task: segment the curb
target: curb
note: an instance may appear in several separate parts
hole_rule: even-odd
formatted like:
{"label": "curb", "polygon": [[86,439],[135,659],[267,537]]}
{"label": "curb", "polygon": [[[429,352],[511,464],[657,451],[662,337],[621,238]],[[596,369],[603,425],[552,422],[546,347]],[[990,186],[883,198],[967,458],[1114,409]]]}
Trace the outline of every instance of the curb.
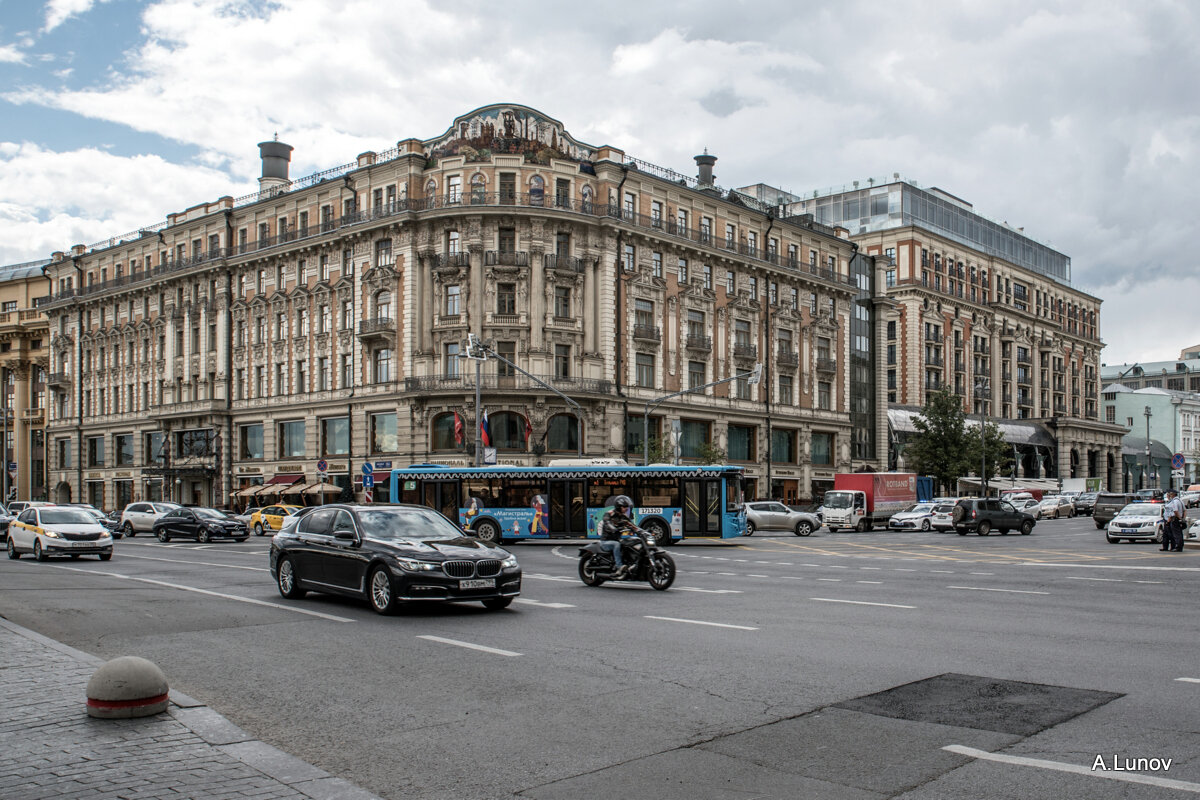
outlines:
{"label": "curb", "polygon": [[[314,800],[382,800],[376,796],[251,736],[202,702],[174,689],[169,689],[170,705],[165,713],[215,749],[272,779]],[[98,667],[105,663],[104,659],[76,649],[0,617],[0,627],[91,666]]]}

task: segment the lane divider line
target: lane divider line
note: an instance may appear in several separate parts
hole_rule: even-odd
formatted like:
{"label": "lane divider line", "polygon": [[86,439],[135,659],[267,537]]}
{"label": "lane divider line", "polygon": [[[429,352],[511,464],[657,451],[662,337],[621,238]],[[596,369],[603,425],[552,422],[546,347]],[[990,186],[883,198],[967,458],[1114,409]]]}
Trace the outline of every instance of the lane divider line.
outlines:
{"label": "lane divider line", "polygon": [[1200,678],[1195,678],[1181,677],[1174,680],[1181,682],[1196,683],[1200,684]]}
{"label": "lane divider line", "polygon": [[518,657],[523,655],[517,652],[494,648],[467,642],[430,635],[417,635],[416,638],[465,648],[507,657]]}
{"label": "lane divider line", "polygon": [[109,572],[56,565],[50,565],[56,568],[88,574],[105,576],[197,593],[209,596],[289,611],[338,622],[355,622],[356,620],[287,605],[213,591],[185,585]]}
{"label": "lane divider line", "polygon": [[515,598],[514,602],[522,604],[532,605],[545,608],[558,609],[575,608],[576,606],[571,604],[541,601],[529,598]]}
{"label": "lane divider line", "polygon": [[989,752],[959,745],[950,745],[942,748],[943,750],[976,759],[1016,765],[1027,766],[1086,776],[1173,789],[1200,794],[1200,784],[1148,775],[1119,771],[1115,772],[1095,767]]}
{"label": "lane divider line", "polygon": [[810,600],[825,602],[872,606],[908,609],[913,609],[917,608],[916,606],[874,602],[860,601],[837,599],[830,598],[812,597]]}
{"label": "lane divider line", "polygon": [[962,586],[947,586],[948,589],[997,592],[1010,593],[1017,593],[1043,595],[1049,595],[1050,592],[1026,590],[1017,590],[997,588],[974,587]]}
{"label": "lane divider line", "polygon": [[684,623],[740,630],[754,631],[759,629],[754,627],[706,621],[666,617],[661,616],[645,615],[646,619]]}
{"label": "lane divider line", "polygon": [[182,559],[174,559],[146,556],[134,555],[126,553],[121,553],[121,559],[129,558],[190,565],[200,565],[245,570],[270,572],[270,568],[214,563],[216,562],[198,562]]}

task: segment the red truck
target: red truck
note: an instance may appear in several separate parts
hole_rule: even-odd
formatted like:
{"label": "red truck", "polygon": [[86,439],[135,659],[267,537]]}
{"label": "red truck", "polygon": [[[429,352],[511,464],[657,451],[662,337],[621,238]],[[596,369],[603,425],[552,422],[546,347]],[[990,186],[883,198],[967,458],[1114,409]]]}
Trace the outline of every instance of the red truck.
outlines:
{"label": "red truck", "polygon": [[866,531],[877,525],[881,527],[885,526],[892,515],[915,503],[917,494],[917,476],[912,473],[857,473],[835,474],[834,489],[826,493],[824,499],[823,522],[833,533],[842,528]]}

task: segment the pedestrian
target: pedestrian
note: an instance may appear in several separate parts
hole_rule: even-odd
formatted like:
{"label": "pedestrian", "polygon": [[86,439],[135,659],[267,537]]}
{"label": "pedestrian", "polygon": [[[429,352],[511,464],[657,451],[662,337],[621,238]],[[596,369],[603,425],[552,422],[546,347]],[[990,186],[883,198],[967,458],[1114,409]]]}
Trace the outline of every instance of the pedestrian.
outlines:
{"label": "pedestrian", "polygon": [[1162,513],[1163,521],[1163,545],[1161,549],[1165,551],[1183,552],[1183,536],[1186,514],[1182,501],[1178,500],[1177,493],[1173,490],[1168,490],[1165,495],[1165,500]]}

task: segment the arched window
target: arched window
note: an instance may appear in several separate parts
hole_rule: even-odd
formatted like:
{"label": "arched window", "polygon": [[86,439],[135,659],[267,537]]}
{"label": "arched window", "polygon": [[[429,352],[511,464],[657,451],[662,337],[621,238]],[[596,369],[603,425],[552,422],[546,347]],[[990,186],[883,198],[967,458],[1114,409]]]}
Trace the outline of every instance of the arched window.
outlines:
{"label": "arched window", "polygon": [[375,317],[378,319],[391,319],[391,296],[390,292],[385,290],[378,293],[375,299]]}
{"label": "arched window", "polygon": [[545,184],[544,179],[535,174],[530,180],[529,184],[530,198],[530,206],[541,206],[544,202],[544,194]]}
{"label": "arched window", "polygon": [[559,414],[549,419],[547,435],[547,452],[579,452],[578,420],[574,415],[566,414]]}
{"label": "arched window", "polygon": [[593,199],[593,191],[590,185],[585,184],[581,190],[581,195],[582,211],[585,213],[592,213],[594,200]]}
{"label": "arched window", "polygon": [[442,413],[433,419],[431,433],[431,451],[444,451],[461,450],[464,446],[455,441],[455,416],[454,412]]}
{"label": "arched window", "polygon": [[491,438],[494,447],[501,450],[515,450],[524,451],[526,447],[526,418],[521,414],[514,412],[498,412],[489,416],[489,423]]}

